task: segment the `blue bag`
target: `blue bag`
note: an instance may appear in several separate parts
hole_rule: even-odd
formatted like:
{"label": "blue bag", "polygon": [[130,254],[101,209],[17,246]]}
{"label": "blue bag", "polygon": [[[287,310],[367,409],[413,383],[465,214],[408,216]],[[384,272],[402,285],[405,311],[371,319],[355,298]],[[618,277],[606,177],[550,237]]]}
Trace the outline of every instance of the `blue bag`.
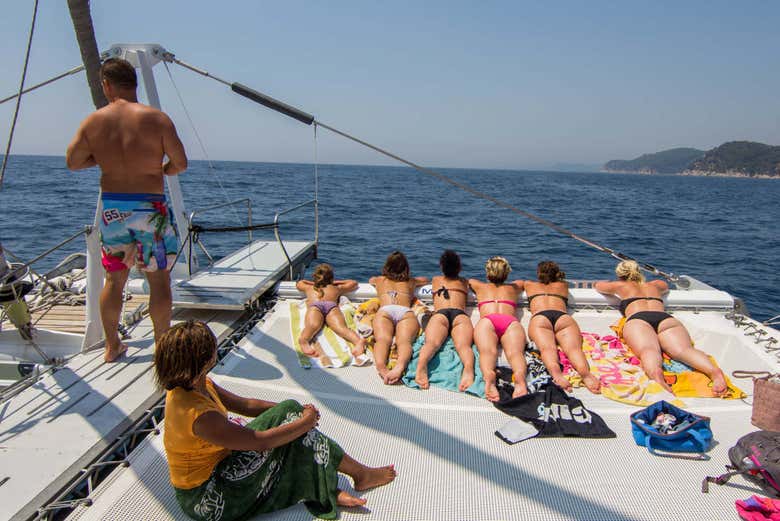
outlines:
{"label": "blue bag", "polygon": [[[632,433],[635,441],[638,445],[646,447],[650,453],[655,454],[656,450],[675,452],[691,452],[704,453],[710,449],[713,437],[710,425],[710,418],[694,414],[679,408],[665,401],[661,400],[631,415]],[[674,425],[683,425],[678,429],[664,434],[652,425],[660,413],[675,415],[676,421]]]}

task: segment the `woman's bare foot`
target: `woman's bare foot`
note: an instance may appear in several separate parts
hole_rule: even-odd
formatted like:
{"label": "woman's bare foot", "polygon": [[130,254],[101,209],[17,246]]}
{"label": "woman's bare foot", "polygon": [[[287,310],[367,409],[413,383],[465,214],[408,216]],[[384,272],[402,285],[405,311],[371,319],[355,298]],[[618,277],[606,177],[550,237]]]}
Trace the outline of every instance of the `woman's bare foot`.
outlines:
{"label": "woman's bare foot", "polygon": [[584,384],[589,391],[595,394],[600,394],[600,389],[601,387],[599,379],[595,377],[592,373],[589,373],[582,378]]}
{"label": "woman's bare foot", "polygon": [[429,384],[429,379],[428,374],[427,365],[418,364],[416,371],[415,377],[415,381],[421,389],[428,389],[430,385]]}
{"label": "woman's bare foot", "polygon": [[303,353],[308,356],[316,356],[317,352],[310,342],[299,339],[299,344]]}
{"label": "woman's bare foot", "polygon": [[570,392],[573,387],[567,378],[561,373],[554,377],[553,378],[553,382],[565,391]]}
{"label": "woman's bare foot", "polygon": [[721,369],[716,369],[711,376],[712,384],[712,392],[718,396],[724,395],[728,391],[728,387],[723,373]]}
{"label": "woman's bare foot", "polygon": [[342,490],[338,490],[337,499],[337,505],[343,507],[353,507],[364,506],[368,501],[364,498],[360,498],[353,496]]}
{"label": "woman's bare foot", "polygon": [[459,385],[459,391],[464,392],[473,385],[475,379],[474,370],[468,371],[465,368],[462,373],[461,379]]}
{"label": "woman's bare foot", "polygon": [[390,465],[376,468],[368,467],[358,476],[354,478],[354,487],[356,491],[362,491],[384,485],[394,480],[397,475],[394,465]]}
{"label": "woman's bare foot", "polygon": [[118,346],[114,348],[107,346],[106,345],[104,357],[105,362],[110,363],[115,361],[122,357],[123,354],[127,351],[128,347],[126,344],[120,342]]}
{"label": "woman's bare foot", "polygon": [[378,375],[383,381],[384,383],[387,373],[388,373],[388,369],[384,366],[378,366],[377,364],[376,368]]}
{"label": "woman's bare foot", "polygon": [[366,341],[363,337],[359,337],[359,341],[355,343],[353,348],[351,351],[353,357],[358,357],[365,354],[366,348]]}
{"label": "woman's bare foot", "polygon": [[527,386],[525,382],[515,382],[514,386],[514,390],[511,398],[515,398],[527,395],[528,391]]}
{"label": "woman's bare foot", "polygon": [[495,382],[485,382],[485,395],[488,400],[492,402],[496,402],[500,400],[500,396]]}
{"label": "woman's bare foot", "polygon": [[404,367],[397,363],[396,364],[393,369],[387,372],[384,377],[384,383],[388,385],[393,385],[399,383],[404,373]]}

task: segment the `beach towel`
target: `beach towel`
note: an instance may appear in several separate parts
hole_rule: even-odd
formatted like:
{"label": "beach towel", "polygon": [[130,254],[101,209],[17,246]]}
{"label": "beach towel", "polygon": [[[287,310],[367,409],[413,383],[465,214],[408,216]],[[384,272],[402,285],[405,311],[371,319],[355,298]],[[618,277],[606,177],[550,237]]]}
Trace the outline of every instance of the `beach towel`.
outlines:
{"label": "beach towel", "polygon": [[736,500],[735,505],[738,513],[741,519],[748,521],[780,521],[780,500],[753,495],[749,498],[744,500]]}
{"label": "beach towel", "polygon": [[[452,339],[449,335],[444,343],[428,364],[429,378],[430,385],[452,391],[459,392],[459,385],[463,366]],[[420,388],[414,379],[420,351],[424,343],[425,337],[423,333],[413,345],[413,356],[402,379],[405,385],[412,388]],[[472,345],[475,361],[475,381],[465,392],[484,398],[484,381],[479,366],[479,356],[476,346]]]}
{"label": "beach towel", "polygon": [[[679,398],[692,397],[716,397],[711,388],[711,381],[707,376],[678,361],[672,360],[664,355],[664,370],[665,380],[672,388],[675,395],[668,393],[656,382],[650,379],[642,369],[640,361],[622,341],[619,337],[612,335],[602,336],[592,333],[583,332],[583,350],[590,365],[591,371],[602,383],[601,393],[606,397],[624,403],[641,406],[647,406],[660,400],[664,400],[679,407],[684,407],[685,403]],[[563,353],[559,352],[565,375],[575,387],[583,385],[581,379]],[[747,396],[732,384],[727,377],[728,391],[722,398],[737,399]]]}
{"label": "beach towel", "polygon": [[[529,390],[527,395],[512,399],[513,386],[511,369],[504,367],[497,367],[497,385],[501,399],[493,405],[497,408],[507,414],[530,424],[540,432],[534,437],[561,437],[568,436],[598,438],[612,438],[616,436],[600,416],[584,407],[581,401],[567,394],[559,387],[553,383],[549,373],[539,357],[538,352],[527,349],[525,355],[528,371],[526,380]],[[502,437],[497,431],[496,436]]]}
{"label": "beach towel", "polygon": [[[353,365],[360,366],[369,364],[371,360],[367,353],[356,358],[352,355],[351,351],[353,344],[338,336],[332,329],[325,325],[315,337],[312,342],[318,350],[319,356],[310,357],[302,352],[298,340],[304,324],[305,313],[308,311],[306,301],[290,301],[290,327],[293,345],[298,357],[301,367],[308,368],[314,367],[329,368],[335,368]],[[347,326],[351,329],[355,329],[354,317],[355,307],[347,298],[342,296],[339,301],[339,307],[345,317]]]}

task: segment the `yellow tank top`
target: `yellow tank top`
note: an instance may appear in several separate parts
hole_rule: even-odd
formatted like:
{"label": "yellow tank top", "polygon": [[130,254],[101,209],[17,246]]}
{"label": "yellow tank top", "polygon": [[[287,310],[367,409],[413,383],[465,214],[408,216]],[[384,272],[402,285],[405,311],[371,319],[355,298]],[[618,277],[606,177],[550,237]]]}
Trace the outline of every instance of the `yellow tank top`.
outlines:
{"label": "yellow tank top", "polygon": [[227,410],[220,400],[211,380],[206,379],[206,388],[210,398],[196,391],[188,391],[180,387],[167,391],[164,422],[164,445],[169,465],[171,483],[175,488],[190,489],[199,486],[209,478],[216,465],[231,452],[231,450],[208,442],[196,436],[192,430],[194,422],[201,414],[215,410],[227,418]]}

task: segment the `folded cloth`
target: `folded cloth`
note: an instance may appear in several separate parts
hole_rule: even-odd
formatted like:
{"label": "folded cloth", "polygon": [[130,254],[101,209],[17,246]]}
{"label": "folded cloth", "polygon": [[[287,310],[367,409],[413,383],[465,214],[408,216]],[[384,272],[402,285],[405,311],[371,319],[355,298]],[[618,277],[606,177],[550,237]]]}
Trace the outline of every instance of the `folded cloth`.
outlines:
{"label": "folded cloth", "polygon": [[[447,337],[446,341],[428,364],[429,380],[431,385],[452,391],[458,392],[463,366],[451,337]],[[413,356],[402,379],[404,384],[412,388],[420,388],[415,381],[415,375],[420,351],[424,343],[424,333],[413,343]],[[484,381],[479,366],[479,357],[476,346],[472,345],[475,359],[475,381],[465,392],[484,398]]]}
{"label": "folded cloth", "polygon": [[[354,358],[351,352],[353,344],[338,336],[331,328],[326,325],[318,332],[312,342],[320,354],[318,357],[310,357],[303,353],[298,340],[303,327],[305,315],[308,311],[307,302],[303,301],[290,301],[290,329],[294,348],[297,354],[300,365],[305,368],[317,367],[326,368],[342,367],[350,365],[363,366],[371,363],[370,356],[364,354]],[[354,330],[355,326],[354,319],[355,307],[347,298],[342,296],[339,301],[339,308],[344,315],[348,327]]]}
{"label": "folded cloth", "polygon": [[[713,397],[711,382],[707,376],[679,362],[665,357],[664,368],[665,381],[673,388],[674,395],[667,392],[656,382],[650,379],[642,369],[640,360],[634,354],[617,336],[602,336],[592,333],[582,332],[583,340],[582,348],[590,366],[591,371],[602,383],[601,393],[606,397],[624,403],[641,406],[647,406],[660,400],[664,400],[679,407],[686,405],[679,397]],[[577,387],[582,385],[582,381],[564,354],[560,353],[564,373],[572,384]],[[734,399],[746,396],[741,390],[736,387],[727,378],[728,390],[724,398]]]}
{"label": "folded cloth", "polygon": [[754,495],[745,500],[737,500],[735,504],[738,514],[743,520],[750,521],[780,521],[780,500]]}
{"label": "folded cloth", "polygon": [[501,411],[533,425],[539,432],[536,437],[560,437],[613,438],[617,435],[609,428],[600,416],[584,407],[581,401],[568,395],[559,387],[553,383],[548,383],[539,390],[517,398],[508,397],[502,393],[502,399],[493,405]]}

